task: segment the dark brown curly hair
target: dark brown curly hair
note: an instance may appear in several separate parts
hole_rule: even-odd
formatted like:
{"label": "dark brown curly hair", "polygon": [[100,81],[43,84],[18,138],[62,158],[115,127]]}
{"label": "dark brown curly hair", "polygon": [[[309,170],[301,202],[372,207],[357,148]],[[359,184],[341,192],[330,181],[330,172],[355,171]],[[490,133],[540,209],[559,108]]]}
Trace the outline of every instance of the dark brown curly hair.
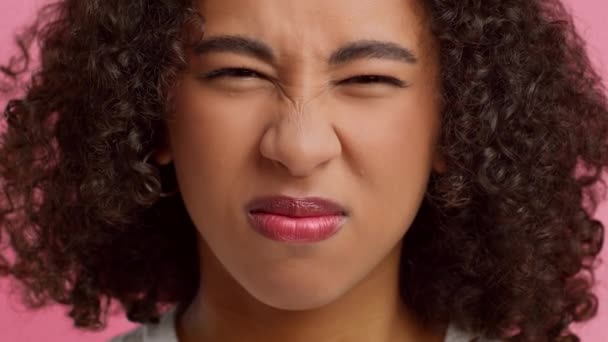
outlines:
{"label": "dark brown curly hair", "polygon": [[[452,322],[464,329],[511,341],[578,341],[569,324],[593,318],[599,302],[593,291],[594,273],[603,241],[604,225],[592,217],[603,194],[596,185],[606,185],[600,176],[608,163],[608,107],[605,89],[586,53],[585,44],[575,29],[571,17],[558,0],[428,0],[434,34],[440,43],[442,74],[442,129],[440,146],[448,171],[431,175],[427,194],[413,225],[405,236],[401,274],[402,298],[424,322]],[[78,328],[103,329],[111,303],[119,301],[131,322],[156,322],[164,305],[189,302],[197,291],[199,270],[195,230],[180,196],[160,197],[162,189],[176,183],[174,169],[147,164],[144,159],[165,137],[164,121],[174,108],[170,90],[187,64],[185,53],[195,38],[185,29],[203,23],[190,0],[63,0],[41,9],[35,22],[16,37],[21,51],[2,67],[1,91],[9,100],[4,112],[7,128],[0,136],[0,244],[0,274],[14,278],[21,284],[23,301],[34,309],[51,300],[71,307],[69,314]],[[30,46],[38,41],[40,57],[36,64]]]}

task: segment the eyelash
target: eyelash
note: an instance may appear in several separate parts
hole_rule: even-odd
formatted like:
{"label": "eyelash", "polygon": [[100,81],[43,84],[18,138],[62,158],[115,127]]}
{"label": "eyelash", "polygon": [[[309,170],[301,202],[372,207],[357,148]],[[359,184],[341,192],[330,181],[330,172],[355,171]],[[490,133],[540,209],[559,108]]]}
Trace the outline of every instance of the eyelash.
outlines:
{"label": "eyelash", "polygon": [[[380,75],[368,74],[370,75],[360,75],[339,81],[333,81],[332,84],[336,85],[352,83],[366,84],[375,83],[383,83],[402,88],[408,86],[405,82],[393,77]],[[254,77],[265,79],[269,79],[268,77],[254,70],[243,68],[224,68],[215,70],[201,76],[207,80],[211,80],[223,77],[235,77],[239,78]]]}

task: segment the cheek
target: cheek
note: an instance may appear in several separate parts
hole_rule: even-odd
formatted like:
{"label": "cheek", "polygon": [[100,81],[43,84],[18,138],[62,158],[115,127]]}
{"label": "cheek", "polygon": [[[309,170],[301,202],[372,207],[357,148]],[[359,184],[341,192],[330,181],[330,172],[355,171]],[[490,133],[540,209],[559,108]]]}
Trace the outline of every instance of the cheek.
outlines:
{"label": "cheek", "polygon": [[[431,93],[419,91],[413,91],[398,99],[376,103],[363,112],[364,107],[352,108],[351,113],[357,116],[358,120],[345,120],[342,126],[347,137],[348,150],[353,154],[353,160],[364,172],[359,174],[356,186],[362,193],[357,197],[359,202],[357,205],[364,214],[360,227],[380,227],[391,230],[396,234],[402,234],[409,226],[420,206],[427,186],[439,132],[439,108]],[[376,229],[370,229],[367,233],[374,234]],[[388,234],[387,238],[393,238],[397,236]]]}
{"label": "cheek", "polygon": [[244,100],[240,97],[233,97],[229,94],[219,95],[204,89],[194,80],[186,80],[177,92],[176,101],[176,112],[172,121],[169,125],[172,152],[177,162],[188,163],[195,163],[200,171],[213,178],[216,173],[227,176],[240,163],[251,157],[252,150],[259,137],[262,124],[259,114],[265,111],[265,101]]}
{"label": "cheek", "polygon": [[171,149],[182,194],[185,203],[195,220],[200,216],[211,222],[214,217],[219,217],[226,208],[223,203],[237,203],[235,198],[240,192],[238,180],[243,179],[243,172],[252,162],[255,151],[255,145],[261,130],[259,116],[254,115],[260,111],[249,102],[249,106],[244,105],[242,101],[231,101],[203,91],[193,82],[185,82],[176,94],[176,111],[168,125],[171,144]]}
{"label": "cheek", "polygon": [[[439,132],[439,110],[438,101],[434,100],[433,94],[423,89],[409,89],[401,96],[364,104],[354,102],[343,112],[348,112],[348,117],[344,117],[338,125],[343,132],[345,143],[352,154],[354,159],[358,160],[365,171],[376,173],[365,176],[367,180],[376,182],[408,182],[408,177],[417,174],[426,174],[430,169]],[[390,175],[395,176],[389,180],[384,177]]]}

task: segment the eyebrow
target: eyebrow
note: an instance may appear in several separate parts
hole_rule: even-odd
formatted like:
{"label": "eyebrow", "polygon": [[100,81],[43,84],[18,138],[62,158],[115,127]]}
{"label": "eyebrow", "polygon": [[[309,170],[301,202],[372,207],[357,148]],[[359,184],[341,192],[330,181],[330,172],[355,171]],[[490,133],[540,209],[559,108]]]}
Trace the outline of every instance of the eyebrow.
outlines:
{"label": "eyebrow", "polygon": [[[404,62],[410,64],[415,64],[418,60],[416,56],[411,50],[396,43],[386,41],[372,40],[360,40],[351,42],[333,52],[328,61],[328,64],[333,66],[350,62],[360,59],[386,59]],[[206,38],[197,43],[193,47],[194,54],[201,55],[216,52],[227,52],[245,55],[261,60],[269,64],[273,64],[277,59],[271,47],[261,41],[247,37],[235,35],[220,35]]]}

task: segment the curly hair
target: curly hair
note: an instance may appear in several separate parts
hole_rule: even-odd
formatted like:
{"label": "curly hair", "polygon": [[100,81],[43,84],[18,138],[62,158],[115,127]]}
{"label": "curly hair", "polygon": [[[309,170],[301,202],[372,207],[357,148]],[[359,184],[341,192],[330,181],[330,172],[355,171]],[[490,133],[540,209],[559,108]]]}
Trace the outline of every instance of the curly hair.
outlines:
{"label": "curly hair", "polygon": [[[589,320],[597,314],[598,299],[593,290],[597,257],[603,245],[604,225],[592,217],[603,194],[598,188],[608,161],[608,107],[605,88],[586,54],[585,43],[575,29],[571,16],[558,0],[428,0],[432,29],[440,45],[442,77],[442,129],[439,147],[445,159],[446,173],[432,174],[424,201],[404,240],[400,275],[402,300],[426,323],[453,321],[459,327],[509,341],[579,341],[570,328],[571,323]],[[185,29],[203,21],[189,0],[63,0],[41,9],[35,22],[16,38],[21,51],[0,69],[3,76],[1,90],[10,100],[4,112],[7,126],[0,144],[0,242],[5,254],[0,254],[0,275],[11,276],[21,284],[23,302],[34,309],[51,300],[68,306],[76,328],[93,329],[105,328],[108,310],[114,299],[122,305],[131,322],[157,322],[163,305],[188,302],[197,291],[199,270],[195,228],[180,196],[160,197],[164,184],[175,183],[174,169],[145,163],[145,157],[165,138],[164,123],[174,106],[170,91],[187,64],[185,54],[192,40]],[[39,42],[40,66],[32,71],[32,42]]]}

